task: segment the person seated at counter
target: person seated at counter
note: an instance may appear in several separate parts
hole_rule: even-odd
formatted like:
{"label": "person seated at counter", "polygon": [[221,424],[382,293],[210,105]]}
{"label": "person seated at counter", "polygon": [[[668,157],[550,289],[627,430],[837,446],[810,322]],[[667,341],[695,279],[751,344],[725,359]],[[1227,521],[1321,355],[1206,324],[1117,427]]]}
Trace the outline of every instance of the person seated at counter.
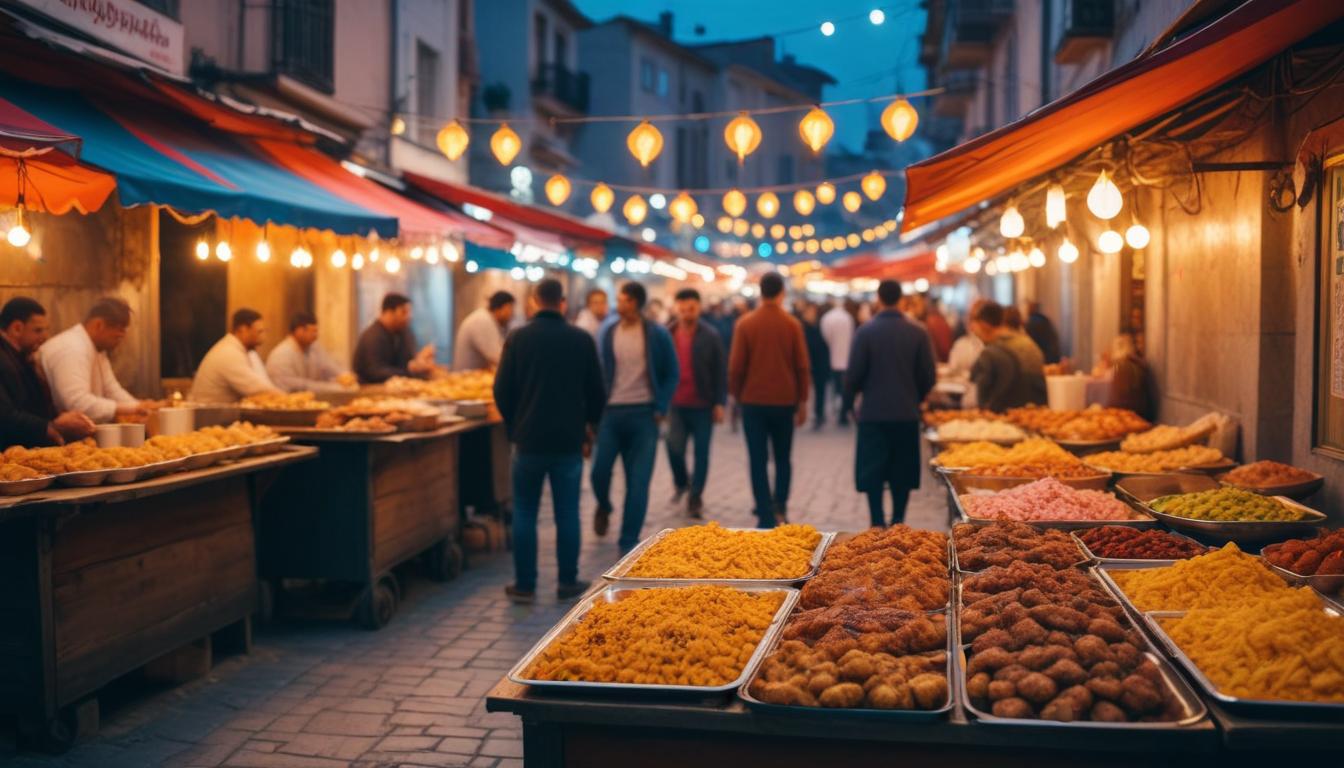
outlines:
{"label": "person seated at counter", "polygon": [[270,380],[280,388],[288,392],[306,391],[321,392],[341,391],[356,385],[355,376],[333,359],[318,342],[319,333],[317,319],[310,311],[298,311],[291,320],[290,333],[271,352],[266,361],[266,369]]}
{"label": "person seated at counter", "polygon": [[460,371],[496,368],[499,363],[508,326],[514,315],[515,300],[512,294],[502,290],[490,295],[486,306],[478,308],[466,316],[459,328],[454,347],[454,370]]}
{"label": "person seated at counter", "polygon": [[410,326],[412,308],[411,299],[399,293],[389,293],[382,299],[380,315],[360,335],[353,355],[353,368],[361,384],[379,384],[395,376],[424,377],[434,370],[434,347],[428,344],[415,353],[416,341]]}
{"label": "person seated at counter", "polygon": [[75,411],[57,412],[46,384],[42,379],[32,358],[48,336],[49,324],[45,307],[30,297],[14,297],[0,309],[0,449],[17,445],[27,447],[62,444],[66,441],[83,439],[94,432],[94,424],[86,415]]}
{"label": "person seated at counter", "polygon": [[1007,323],[1007,313],[1004,307],[994,302],[987,302],[975,310],[970,323],[971,330],[985,345],[971,371],[971,380],[976,389],[979,407],[1001,412],[1029,404],[1045,405],[1048,399],[1043,368],[1044,362],[1042,352],[1025,333],[1011,328]]}
{"label": "person seated at counter", "polygon": [[281,392],[270,379],[257,349],[264,339],[265,327],[261,314],[252,309],[240,308],[231,317],[231,330],[209,350],[198,368],[189,396],[190,401],[201,403],[233,403],[245,397],[266,393]]}
{"label": "person seated at counter", "polygon": [[119,384],[107,355],[125,339],[131,320],[131,308],[125,300],[117,297],[104,297],[95,302],[88,312],[85,319],[53,337],[41,346],[38,358],[57,409],[77,411],[86,415],[95,423],[108,423],[121,416],[132,417],[144,416],[155,404],[151,401],[138,400]]}

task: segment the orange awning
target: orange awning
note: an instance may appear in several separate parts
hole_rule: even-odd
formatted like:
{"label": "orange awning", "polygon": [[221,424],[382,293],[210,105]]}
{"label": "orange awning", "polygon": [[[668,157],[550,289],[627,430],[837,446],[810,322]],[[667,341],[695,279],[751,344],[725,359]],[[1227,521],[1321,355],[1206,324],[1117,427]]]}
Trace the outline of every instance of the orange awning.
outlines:
{"label": "orange awning", "polygon": [[71,210],[86,213],[100,209],[117,184],[113,176],[81,164],[72,156],[78,152],[80,138],[52,126],[7,100],[0,98],[0,206],[11,207],[17,204],[22,192],[24,207],[30,210],[61,215]]}
{"label": "orange awning", "polygon": [[1112,138],[1174,110],[1194,98],[1246,72],[1344,16],[1343,0],[1249,0],[1200,31],[1108,72],[1082,88],[1006,126],[907,168],[906,198],[902,228],[906,231],[1008,192],[1018,184],[1045,173]]}

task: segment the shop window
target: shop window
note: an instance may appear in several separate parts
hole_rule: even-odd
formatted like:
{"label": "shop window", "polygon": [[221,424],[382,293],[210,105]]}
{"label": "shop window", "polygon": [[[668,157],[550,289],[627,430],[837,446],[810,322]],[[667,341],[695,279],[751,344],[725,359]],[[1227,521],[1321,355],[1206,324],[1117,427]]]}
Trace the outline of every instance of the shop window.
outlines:
{"label": "shop window", "polygon": [[438,50],[417,39],[415,59],[416,112],[421,119],[417,121],[420,142],[431,143],[437,130],[433,118],[437,118],[439,114],[438,96],[439,89],[440,56]]}
{"label": "shop window", "polygon": [[284,74],[326,93],[334,92],[334,0],[275,0],[274,32],[275,40],[275,67],[278,73]]}
{"label": "shop window", "polygon": [[1315,431],[1315,444],[1318,449],[1344,458],[1344,152],[1330,158],[1325,165],[1323,192],[1321,199],[1321,218],[1318,269],[1316,376]]}

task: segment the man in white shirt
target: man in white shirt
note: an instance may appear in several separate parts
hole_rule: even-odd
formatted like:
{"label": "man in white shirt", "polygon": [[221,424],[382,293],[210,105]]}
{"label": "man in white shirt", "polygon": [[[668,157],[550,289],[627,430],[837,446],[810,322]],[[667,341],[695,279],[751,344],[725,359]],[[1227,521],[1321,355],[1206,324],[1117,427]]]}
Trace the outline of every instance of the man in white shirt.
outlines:
{"label": "man in white shirt", "polygon": [[355,385],[354,376],[347,369],[336,362],[317,341],[319,333],[316,317],[311,312],[299,311],[291,320],[289,335],[273,349],[267,359],[266,370],[271,381],[281,389],[290,392],[304,391],[321,392],[341,391]]}
{"label": "man in white shirt", "polygon": [[210,349],[199,365],[188,400],[203,403],[232,403],[251,395],[281,392],[268,377],[264,364],[256,350],[264,338],[265,327],[260,314],[254,310],[243,308],[234,313],[231,320],[231,331]]}
{"label": "man in white shirt", "polygon": [[501,356],[507,327],[514,314],[515,298],[507,291],[498,291],[491,295],[486,306],[476,309],[464,319],[458,330],[453,353],[455,371],[493,369],[497,367]]}
{"label": "man in white shirt", "polygon": [[[838,394],[843,391],[845,372],[848,366],[848,360],[855,328],[854,320],[847,306],[851,302],[847,301],[839,303],[824,314],[820,321],[820,331],[827,344],[829,351],[834,390]],[[847,416],[842,409],[837,423],[844,425],[848,423]]]}
{"label": "man in white shirt", "polygon": [[599,328],[608,315],[609,307],[607,294],[601,289],[596,288],[589,291],[586,298],[585,308],[580,311],[575,319],[574,325],[587,332],[596,340]]}
{"label": "man in white shirt", "polygon": [[83,322],[72,326],[44,343],[39,350],[40,364],[51,389],[53,401],[58,411],[79,411],[96,423],[111,423],[117,416],[142,416],[151,404],[137,399],[122,387],[116,379],[107,353],[116,348],[125,337],[131,318],[131,308],[125,300],[114,297],[103,297],[92,306]]}

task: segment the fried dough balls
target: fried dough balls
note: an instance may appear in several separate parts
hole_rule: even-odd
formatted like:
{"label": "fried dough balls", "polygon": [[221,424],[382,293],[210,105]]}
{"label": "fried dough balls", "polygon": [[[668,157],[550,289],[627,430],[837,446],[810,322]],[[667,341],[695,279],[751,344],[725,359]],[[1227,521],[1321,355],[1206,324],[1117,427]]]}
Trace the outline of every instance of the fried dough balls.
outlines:
{"label": "fried dough balls", "polygon": [[851,649],[837,656],[834,651],[809,647],[801,641],[784,641],[764,662],[749,689],[751,694],[762,701],[783,705],[840,708],[901,709],[932,710],[946,706],[950,688],[946,676],[947,656],[945,651],[898,656]]}
{"label": "fried dough balls", "polygon": [[1018,562],[1046,564],[1056,569],[1067,569],[1082,562],[1085,558],[1078,546],[1066,533],[1058,530],[1039,530],[1025,523],[1004,521],[985,525],[960,524],[953,527],[953,538],[956,548],[959,568],[964,571],[977,571],[993,566],[1006,566]]}

